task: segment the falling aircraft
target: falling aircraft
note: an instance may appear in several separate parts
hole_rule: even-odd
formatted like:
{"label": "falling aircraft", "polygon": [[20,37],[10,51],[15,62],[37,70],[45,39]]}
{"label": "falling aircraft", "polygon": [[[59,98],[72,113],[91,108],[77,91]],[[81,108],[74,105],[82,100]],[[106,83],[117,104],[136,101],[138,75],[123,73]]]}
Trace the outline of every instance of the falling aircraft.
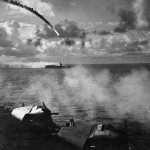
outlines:
{"label": "falling aircraft", "polygon": [[15,5],[19,7],[23,8],[31,12],[37,16],[45,22],[48,26],[49,27],[58,35],[56,36],[61,36],[59,34],[53,25],[46,19],[45,18],[45,17],[40,14],[35,10],[33,8],[20,3],[20,2],[12,0],[0,0],[2,1],[10,4]]}

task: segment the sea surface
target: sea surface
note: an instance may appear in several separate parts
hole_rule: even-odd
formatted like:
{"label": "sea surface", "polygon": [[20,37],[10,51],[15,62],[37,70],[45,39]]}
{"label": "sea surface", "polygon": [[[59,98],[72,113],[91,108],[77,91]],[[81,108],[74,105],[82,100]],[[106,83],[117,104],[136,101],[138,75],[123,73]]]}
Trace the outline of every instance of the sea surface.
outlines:
{"label": "sea surface", "polygon": [[119,128],[124,129],[124,120],[127,119],[127,131],[134,136],[150,138],[150,134],[150,64],[114,64],[108,65],[84,65],[72,66],[71,68],[57,69],[52,68],[46,69],[43,68],[39,69],[30,69],[12,68],[0,69],[0,105],[4,105],[12,109],[21,106],[23,102],[26,105],[32,105],[44,102],[51,110],[53,112],[59,112],[59,116],[53,116],[54,121],[58,124],[62,125],[66,123],[70,118],[74,118],[76,124],[99,123],[110,123]]}

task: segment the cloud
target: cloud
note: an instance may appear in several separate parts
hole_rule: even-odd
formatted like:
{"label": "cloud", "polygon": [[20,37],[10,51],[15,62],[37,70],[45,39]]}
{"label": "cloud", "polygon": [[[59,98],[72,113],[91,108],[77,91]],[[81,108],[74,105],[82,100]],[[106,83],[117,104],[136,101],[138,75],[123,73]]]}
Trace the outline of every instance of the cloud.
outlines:
{"label": "cloud", "polygon": [[20,24],[16,21],[11,21],[13,22],[8,22],[4,23],[4,28],[6,29],[6,33],[7,32],[10,39],[10,40],[15,41],[17,41],[18,40],[20,35],[19,32]]}
{"label": "cloud", "polygon": [[[37,50],[34,46],[27,45],[24,41],[25,40],[21,38],[20,33],[21,28],[20,23],[16,22],[17,21],[13,21],[11,22],[6,22],[2,24],[1,23],[0,34],[0,46],[2,50],[0,54],[2,57],[2,55],[7,56],[13,56],[19,58],[23,57],[25,58],[29,58],[34,57],[39,54],[38,48]],[[36,42],[33,44],[37,45],[38,43]]]}
{"label": "cloud", "polygon": [[[41,0],[24,0],[26,1],[22,0],[19,0],[20,3],[21,1],[21,3],[33,8],[43,15],[49,16],[50,17],[54,17],[55,15],[53,9],[53,5],[50,3],[45,2]],[[31,15],[32,13],[26,10],[10,4],[7,4],[6,6],[9,11],[8,13],[12,15],[19,14],[27,15]]]}
{"label": "cloud", "polygon": [[13,56],[17,58],[30,58],[35,57],[38,53],[38,51],[33,48],[29,47],[26,46],[26,49],[22,49],[8,48],[6,50],[6,47],[3,51],[3,54],[1,55],[8,56]]}
{"label": "cloud", "polygon": [[79,24],[80,28],[82,28],[86,30],[88,30],[96,28],[96,29],[100,27],[103,27],[104,26],[104,22],[100,21],[95,21],[97,22],[82,22]]}
{"label": "cloud", "polygon": [[108,24],[107,22],[108,26],[115,26],[119,24],[119,22],[108,22]]}
{"label": "cloud", "polygon": [[[4,44],[0,49],[0,56],[20,58],[28,59],[30,61],[35,61],[35,60],[39,61],[40,59],[44,60],[47,56],[50,57],[62,57],[75,55],[79,55],[82,53],[81,46],[81,41],[79,38],[77,41],[73,38],[74,44],[69,47],[69,46],[65,44],[63,46],[61,43],[66,40],[61,38],[57,40],[55,39],[49,39],[50,35],[49,37],[48,31],[45,38],[42,38],[42,36],[38,37],[37,34],[37,29],[35,25],[26,24],[14,21],[11,22],[5,22],[1,24],[0,25],[4,30],[3,31],[3,39],[6,39],[9,46],[5,47],[4,48]],[[63,25],[61,29],[65,31],[67,31],[63,33],[67,36],[74,36],[76,37],[80,30],[81,29],[76,26],[76,23],[72,22],[66,21]],[[39,25],[39,29],[43,28]]]}
{"label": "cloud", "polygon": [[[45,61],[45,60],[50,61],[52,57],[53,59],[62,57],[60,58],[73,57],[71,58],[86,56],[87,58],[96,56],[114,56],[131,55],[133,56],[137,54],[140,55],[145,55],[150,52],[150,46],[149,42],[150,38],[150,33],[145,31],[140,32],[132,31],[122,34],[116,33],[110,34],[112,35],[100,36],[95,38],[90,36],[85,39],[85,48],[81,47],[81,38],[73,38],[73,45],[71,42],[70,46],[66,45],[69,43],[64,43],[62,42],[72,38],[51,38],[49,30],[44,32],[43,28],[46,26],[39,26],[21,23],[14,21],[10,22],[0,23],[0,27],[4,30],[0,31],[3,37],[0,43],[7,43],[7,47],[6,45],[0,46],[0,56],[11,57],[15,57],[17,63],[17,58],[19,60],[26,59],[26,62]],[[61,27],[62,30],[66,31],[67,27],[71,25],[70,31],[72,31],[72,25],[70,22],[67,24],[62,22]],[[72,32],[67,31],[66,35],[73,35]],[[37,30],[39,33],[41,34],[37,34]],[[5,42],[2,41],[5,39]],[[80,31],[80,29],[76,28]]]}
{"label": "cloud", "polygon": [[26,39],[35,37],[36,27],[36,25],[24,23],[20,22],[19,25],[20,23],[20,29],[19,30],[20,34],[20,38],[24,40]]}
{"label": "cloud", "polygon": [[[44,61],[44,57],[46,59],[47,55],[49,57],[55,56],[54,57],[60,56],[59,57],[73,56],[73,57],[77,56],[81,56],[83,55],[88,57],[89,56],[94,56],[98,55],[103,56],[110,55],[127,55],[139,53],[144,53],[146,49],[149,50],[149,42],[150,36],[148,33],[144,32],[133,32],[133,30],[130,34],[129,32],[123,34],[115,33],[109,34],[105,36],[99,36],[99,38],[96,38],[88,36],[85,40],[85,46],[84,50],[81,46],[81,39],[77,38],[58,38],[60,39],[51,38],[54,36],[51,30],[50,30],[45,26],[38,26],[40,27],[35,28],[37,27],[31,28],[34,30],[35,34],[34,34],[29,38],[28,39],[26,35],[26,40],[23,41],[30,47],[35,47],[36,50],[40,52],[38,56],[42,58]],[[62,30],[66,30],[65,24],[62,23],[61,28]],[[69,44],[68,42],[69,39]]]}
{"label": "cloud", "polygon": [[1,48],[12,47],[13,46],[13,42],[8,39],[8,35],[4,28],[0,28],[0,46]]}
{"label": "cloud", "polygon": [[[77,24],[76,22],[72,21],[64,20],[64,21],[55,25],[55,27],[59,34],[63,37],[73,37],[75,38],[80,37],[80,36],[83,31],[83,29],[80,29]],[[37,37],[43,38],[46,39],[52,38],[57,36],[56,35],[53,30],[50,29],[46,26],[48,25],[43,25],[45,26],[41,29],[37,29],[36,33]]]}
{"label": "cloud", "polygon": [[31,39],[27,39],[26,43],[27,41],[27,45],[34,45],[35,47],[42,46],[41,39],[39,38],[35,38]]}
{"label": "cloud", "polygon": [[73,2],[72,3],[71,1],[70,6],[76,7],[77,5],[77,3]]}

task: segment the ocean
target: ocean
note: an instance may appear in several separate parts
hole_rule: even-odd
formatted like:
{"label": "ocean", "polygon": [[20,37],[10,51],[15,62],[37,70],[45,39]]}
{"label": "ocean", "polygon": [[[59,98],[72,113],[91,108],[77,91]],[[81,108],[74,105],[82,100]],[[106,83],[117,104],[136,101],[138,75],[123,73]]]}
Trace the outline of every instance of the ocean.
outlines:
{"label": "ocean", "polygon": [[57,69],[52,68],[48,69],[41,68],[41,69],[16,68],[12,68],[0,69],[0,105],[4,105],[12,109],[21,106],[23,102],[26,105],[31,105],[40,103],[44,102],[47,106],[53,112],[59,112],[59,116],[52,116],[55,122],[60,125],[64,125],[70,118],[74,118],[76,124],[101,123],[110,123],[117,128],[124,129],[124,120],[127,119],[127,130],[132,136],[150,138],[150,111],[150,64],[108,64],[106,65],[82,65],[72,66],[71,68]]}

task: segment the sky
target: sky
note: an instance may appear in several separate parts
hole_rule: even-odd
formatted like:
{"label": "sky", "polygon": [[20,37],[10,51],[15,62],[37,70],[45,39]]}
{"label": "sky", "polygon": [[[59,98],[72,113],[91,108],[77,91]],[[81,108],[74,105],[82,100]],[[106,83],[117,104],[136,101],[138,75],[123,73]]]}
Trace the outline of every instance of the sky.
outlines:
{"label": "sky", "polygon": [[[26,10],[10,4],[0,1],[0,63],[1,65],[5,64],[17,66],[21,66],[25,65],[30,67],[41,66],[45,65],[45,64],[62,61],[64,63],[126,63],[149,62],[150,34],[148,27],[150,18],[147,6],[150,6],[149,0],[24,0],[17,0],[21,3],[31,7],[42,15],[55,26],[57,23],[63,24],[62,29],[68,36],[67,26],[71,27],[71,34],[75,30],[85,29],[88,33],[86,37],[85,42],[85,47],[81,47],[81,39],[77,37],[74,37],[75,44],[71,46],[62,44],[65,39],[64,37],[60,38],[51,38],[51,31],[47,28],[42,20],[30,12]],[[92,34],[94,30],[102,31],[104,30],[108,31],[108,35],[100,34]],[[121,32],[114,32],[114,28],[124,29],[125,25],[125,31]],[[119,14],[120,10],[124,10],[125,14],[130,14],[123,17]],[[134,13],[135,22],[130,21],[132,14],[130,11]],[[78,28],[73,28],[70,21],[74,21]],[[67,25],[63,22],[68,19]]]}
{"label": "sky", "polygon": [[[46,5],[47,3],[47,11],[50,11],[46,13],[45,12],[46,17],[53,22],[58,22],[65,19],[72,20],[79,22],[94,22],[104,21],[106,22],[119,20],[115,14],[115,10],[116,10],[121,7],[126,7],[126,8],[130,7],[130,4],[132,0],[39,0],[41,1],[38,0],[39,6],[41,2],[42,3]],[[24,16],[24,20],[20,15],[18,12],[15,17],[11,15],[11,18],[16,18],[22,21],[28,22],[32,22],[31,21],[31,18],[35,20],[35,24],[37,20],[34,16],[34,19],[32,15],[30,19],[29,16]],[[5,8],[7,7],[3,7],[4,5],[5,4],[1,4],[1,17],[6,19],[6,21],[8,16],[10,20],[10,12],[8,14],[8,9]],[[27,2],[28,5],[32,4],[32,1],[34,2],[36,0],[31,0],[31,1]],[[49,5],[49,10],[48,8]]]}

